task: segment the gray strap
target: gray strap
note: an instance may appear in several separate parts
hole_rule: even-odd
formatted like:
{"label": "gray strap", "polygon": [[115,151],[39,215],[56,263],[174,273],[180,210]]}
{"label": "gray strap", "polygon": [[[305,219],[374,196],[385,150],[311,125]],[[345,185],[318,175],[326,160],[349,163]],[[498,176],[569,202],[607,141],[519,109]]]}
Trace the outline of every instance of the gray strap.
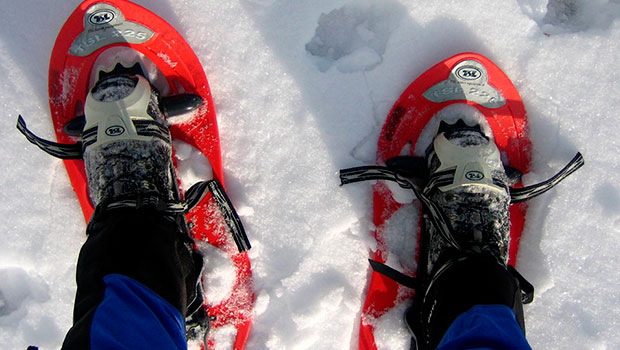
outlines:
{"label": "gray strap", "polygon": [[[220,210],[238,248],[239,252],[244,252],[251,248],[246,232],[238,215],[219,181],[213,180],[199,182],[190,187],[186,193],[186,200],[179,202],[164,202],[159,197],[149,195],[135,198],[120,200],[104,204],[101,210],[106,210],[126,208],[153,208],[167,213],[176,214],[186,213],[198,204],[204,197],[209,190]],[[18,118],[17,129],[32,143],[48,154],[61,159],[82,159],[82,141],[75,144],[61,144],[42,139],[35,135],[28,129],[24,120],[20,114]],[[154,122],[148,121],[135,123],[138,133],[142,135],[158,137],[168,141],[168,132],[164,127]],[[88,143],[93,143],[96,138],[96,132],[89,130],[85,132],[89,138]]]}
{"label": "gray strap", "polygon": [[511,203],[516,203],[525,201],[538,196],[548,191],[580,168],[585,164],[582,154],[578,152],[568,164],[554,176],[540,183],[521,188],[510,188]]}
{"label": "gray strap", "polygon": [[251,247],[249,240],[241,221],[230,200],[219,181],[214,179],[207,182],[207,186],[223,215],[225,221],[230,230],[239,252],[243,252],[249,250]]}
{"label": "gray strap", "polygon": [[424,208],[429,215],[430,220],[441,236],[446,242],[456,249],[460,249],[460,245],[454,238],[452,234],[452,229],[449,222],[439,207],[418,189],[414,183],[398,174],[394,171],[386,167],[378,166],[365,166],[346,169],[342,169],[340,172],[341,185],[357,182],[371,180],[387,180],[397,182],[401,188],[411,189],[422,204]]}
{"label": "gray strap", "polygon": [[82,143],[80,142],[73,144],[62,144],[49,141],[41,138],[37,136],[28,129],[22,116],[19,115],[17,124],[17,128],[28,140],[30,142],[38,147],[45,152],[55,157],[62,159],[82,159]]}
{"label": "gray strap", "polygon": [[189,211],[202,201],[208,190],[211,193],[213,198],[218,206],[237,246],[239,252],[243,252],[249,250],[251,246],[243,225],[237,213],[219,181],[213,179],[208,181],[202,181],[195,184],[186,192],[186,199],[181,202],[167,202],[163,201],[157,196],[146,196],[116,201],[104,204],[100,210],[107,210],[131,208],[131,209],[148,208],[153,208],[160,211],[171,214],[183,214]]}

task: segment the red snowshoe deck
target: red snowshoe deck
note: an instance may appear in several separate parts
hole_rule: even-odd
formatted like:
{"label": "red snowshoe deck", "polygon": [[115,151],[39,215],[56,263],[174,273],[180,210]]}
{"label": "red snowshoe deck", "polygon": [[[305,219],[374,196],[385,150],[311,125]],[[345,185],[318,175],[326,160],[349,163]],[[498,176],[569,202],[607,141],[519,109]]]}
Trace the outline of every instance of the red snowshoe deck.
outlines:
{"label": "red snowshoe deck", "polygon": [[[161,74],[165,77],[169,86],[169,94],[192,93],[200,95],[204,102],[192,116],[181,123],[173,124],[170,128],[173,138],[190,144],[206,156],[213,170],[213,176],[224,186],[219,139],[215,110],[207,80],[201,64],[193,51],[178,32],[165,21],[151,12],[131,2],[122,0],[87,0],[80,4],[62,27],[52,52],[49,74],[49,101],[57,139],[61,143],[74,143],[78,140],[64,132],[64,128],[67,123],[83,113],[83,107],[89,88],[90,74],[99,55],[112,47],[127,47],[139,52],[156,65]],[[212,197],[209,193],[186,217],[193,227],[192,234],[198,240],[205,241],[225,251],[233,261],[237,276],[228,298],[214,305],[205,300],[211,320],[211,333],[221,326],[234,326],[237,331],[233,349],[243,349],[250,330],[254,296],[249,258],[246,252],[239,253],[222,220],[213,214],[216,207]],[[87,222],[94,210],[88,199],[84,165],[82,160],[65,160],[65,165]],[[209,347],[213,347],[213,339],[209,337]]]}
{"label": "red snowshoe deck", "polygon": [[[510,166],[524,173],[528,172],[530,161],[530,144],[527,134],[527,121],[525,109],[516,88],[505,74],[487,58],[475,53],[462,53],[439,63],[421,75],[405,90],[392,108],[383,127],[378,144],[377,165],[384,165],[387,159],[400,155],[405,147],[410,143],[412,156],[423,129],[439,111],[452,104],[465,104],[476,107],[486,119],[493,133],[497,146]],[[377,349],[374,336],[376,321],[397,305],[413,297],[414,291],[373,270],[362,312],[359,345],[360,349]],[[377,242],[377,248],[370,258],[382,263],[386,263],[390,254],[385,237],[387,223],[394,213],[404,205],[395,200],[390,190],[384,182],[378,181],[373,190],[374,210],[373,219],[376,229],[374,234]],[[509,254],[509,264],[514,266],[525,218],[526,204],[520,203],[511,206],[511,240]],[[419,232],[411,238],[418,237],[418,242],[415,260],[419,255]],[[415,272],[405,271],[408,275],[415,276]],[[513,187],[522,187],[521,182]]]}

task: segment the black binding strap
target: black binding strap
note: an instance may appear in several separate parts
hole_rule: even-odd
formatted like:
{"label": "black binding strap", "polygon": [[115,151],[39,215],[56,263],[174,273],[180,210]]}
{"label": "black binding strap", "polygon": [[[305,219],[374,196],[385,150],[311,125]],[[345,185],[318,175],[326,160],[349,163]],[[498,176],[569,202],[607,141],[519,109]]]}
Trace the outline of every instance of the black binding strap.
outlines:
{"label": "black binding strap", "polygon": [[449,222],[440,208],[417,188],[415,184],[387,167],[377,166],[365,166],[346,169],[342,169],[340,172],[341,185],[369,180],[387,180],[397,182],[401,188],[411,189],[422,204],[429,216],[430,220],[441,236],[446,242],[456,249],[460,249],[460,244],[456,241],[452,235],[452,229]]}
{"label": "black binding strap", "polygon": [[[88,146],[94,144],[97,140],[97,128],[95,127],[84,131],[81,135],[82,141],[72,144],[62,144],[43,139],[37,136],[27,128],[26,124],[21,114],[18,118],[17,129],[32,143],[48,154],[61,159],[82,159],[83,149]],[[149,120],[142,121],[138,120],[133,122],[139,136],[148,136],[158,138],[166,142],[170,142],[169,138],[169,134],[166,128],[155,121]]]}
{"label": "black binding strap", "polygon": [[373,270],[374,271],[381,274],[402,285],[409,288],[414,289],[418,288],[418,282],[416,278],[407,275],[387,265],[371,259],[369,259],[370,264]]}
{"label": "black binding strap", "polygon": [[[179,202],[163,202],[160,197],[148,195],[135,198],[120,200],[103,205],[105,210],[124,208],[134,208],[149,207],[169,213],[186,213],[198,204],[204,197],[207,190],[211,192],[212,196],[217,204],[240,252],[248,251],[251,247],[243,225],[231,202],[219,181],[214,179],[207,181],[202,181],[195,184],[186,192],[185,201]],[[75,144],[62,144],[49,141],[38,137],[28,129],[22,116],[19,115],[17,125],[17,129],[32,143],[48,154],[61,159],[82,159],[82,141]],[[136,126],[143,135],[158,137],[167,141],[167,130],[156,123],[150,121],[146,122],[138,122]],[[91,140],[87,141],[92,143],[96,137],[96,128],[83,132]]]}
{"label": "black binding strap", "polygon": [[199,182],[190,187],[186,193],[186,200],[179,202],[170,202],[162,201],[160,197],[156,196],[144,196],[116,201],[104,204],[100,210],[109,210],[125,208],[130,208],[137,209],[145,207],[153,208],[167,213],[176,214],[181,214],[186,213],[201,202],[208,190],[218,206],[238,248],[239,252],[243,252],[249,250],[251,246],[244,228],[240,219],[231,202],[219,181],[212,179],[212,180]]}
{"label": "black binding strap", "polygon": [[250,243],[242,223],[229,198],[226,194],[220,182],[215,179],[205,182],[215,201],[219,207],[228,226],[239,251],[242,252],[249,250],[251,247]]}
{"label": "black binding strap", "polygon": [[80,142],[73,144],[62,144],[49,141],[41,138],[37,136],[28,129],[22,116],[19,115],[17,124],[17,128],[28,140],[30,142],[38,147],[45,152],[55,157],[62,159],[82,159],[82,143]]}
{"label": "black binding strap", "polygon": [[340,174],[341,186],[352,183],[373,180],[386,180],[398,182],[401,187],[408,188],[408,183],[403,179],[397,176],[395,172],[388,168],[383,166],[362,166],[360,167],[355,167],[340,170]]}
{"label": "black binding strap", "polygon": [[532,302],[534,298],[534,286],[528,281],[512,266],[508,264],[507,268],[510,273],[519,281],[519,285],[522,293],[522,304],[528,304]]}
{"label": "black binding strap", "polygon": [[578,152],[568,164],[554,176],[540,183],[521,188],[510,188],[511,203],[516,203],[528,200],[546,192],[552,188],[584,165],[584,160],[582,154]]}
{"label": "black binding strap", "polygon": [[[185,193],[185,201],[186,207],[184,211],[187,212],[197,205],[204,197],[208,188],[207,181],[200,181],[191,186]],[[215,181],[214,179],[210,181]]]}
{"label": "black binding strap", "polygon": [[[364,166],[352,168],[344,169],[340,171],[341,185],[370,180],[384,180],[395,181],[402,187],[408,189],[412,189],[420,201],[429,208],[434,207],[430,204],[423,203],[429,200],[423,196],[418,195],[420,192],[412,182],[406,179],[395,171],[387,167],[379,166]],[[546,192],[558,184],[583,166],[585,162],[582,155],[579,151],[568,164],[556,174],[552,177],[540,183],[520,188],[510,188],[511,203],[517,203],[529,200]],[[430,187],[443,185],[444,181],[449,180],[451,175],[450,173],[442,173],[438,176],[432,177],[431,181],[438,181]]]}
{"label": "black binding strap", "polygon": [[[401,188],[411,189],[422,204],[434,226],[442,237],[452,246],[459,249],[459,245],[452,235],[450,225],[440,208],[425,195],[418,190],[415,184],[388,167],[378,166],[364,166],[345,169],[340,170],[341,185],[371,180],[384,180],[397,182]],[[521,188],[510,188],[511,203],[516,203],[528,200],[546,192],[584,165],[584,160],[581,153],[577,153],[573,159],[561,170],[551,178],[541,183]],[[416,279],[377,261],[369,260],[373,270],[409,288],[415,288],[418,284]],[[522,303],[527,304],[533,302],[534,288],[513,266],[508,266],[508,270],[519,282],[522,294]],[[452,177],[454,174],[440,174],[433,180],[443,181],[442,176]]]}

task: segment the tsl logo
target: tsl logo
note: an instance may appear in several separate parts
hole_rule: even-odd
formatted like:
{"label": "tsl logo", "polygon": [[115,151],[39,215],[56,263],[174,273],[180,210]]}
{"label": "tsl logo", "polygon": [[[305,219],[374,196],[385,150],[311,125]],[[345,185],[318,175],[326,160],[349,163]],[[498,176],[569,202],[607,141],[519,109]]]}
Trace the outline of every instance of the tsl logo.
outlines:
{"label": "tsl logo", "polygon": [[470,66],[466,66],[458,69],[456,72],[457,77],[458,77],[465,80],[476,80],[482,77],[482,73],[481,70],[475,67]]}
{"label": "tsl logo", "polygon": [[124,127],[119,125],[109,126],[105,131],[106,135],[111,136],[117,136],[122,135],[125,131]]}
{"label": "tsl logo", "polygon": [[94,25],[101,25],[109,23],[115,18],[115,14],[113,11],[109,10],[100,10],[90,15],[89,20],[90,23]]}
{"label": "tsl logo", "polygon": [[470,171],[466,173],[465,176],[468,180],[475,181],[480,181],[484,179],[484,175],[482,172],[476,171]]}

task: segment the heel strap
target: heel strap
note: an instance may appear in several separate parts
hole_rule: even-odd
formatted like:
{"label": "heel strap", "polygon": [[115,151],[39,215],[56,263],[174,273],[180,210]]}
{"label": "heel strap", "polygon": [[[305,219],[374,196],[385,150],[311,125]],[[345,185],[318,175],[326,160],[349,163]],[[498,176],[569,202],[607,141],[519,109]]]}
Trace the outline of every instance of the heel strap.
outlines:
{"label": "heel strap", "polygon": [[95,209],[93,216],[98,215],[111,210],[128,209],[141,209],[145,208],[152,209],[168,214],[186,214],[193,208],[200,203],[207,193],[211,193],[212,197],[217,205],[232,236],[240,253],[251,249],[251,244],[241,221],[229,198],[226,194],[220,182],[215,179],[211,180],[199,182],[190,187],[186,193],[185,200],[176,202],[165,201],[156,195],[146,195],[130,198],[100,203]]}

